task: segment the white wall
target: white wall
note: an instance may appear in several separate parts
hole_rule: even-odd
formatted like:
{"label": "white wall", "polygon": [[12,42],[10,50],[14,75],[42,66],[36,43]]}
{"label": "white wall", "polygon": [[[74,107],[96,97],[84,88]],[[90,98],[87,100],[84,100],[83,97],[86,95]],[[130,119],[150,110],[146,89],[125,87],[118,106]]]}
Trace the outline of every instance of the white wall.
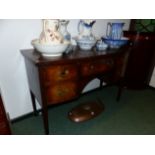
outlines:
{"label": "white wall", "polygon": [[155,88],[155,66],[154,68],[151,79],[149,85]]}
{"label": "white wall", "polygon": [[[41,20],[15,20],[11,19],[13,20],[0,20],[0,86],[5,105],[7,111],[9,112],[11,119],[15,118],[30,112],[32,111],[31,101],[29,92],[25,67],[24,60],[20,52],[20,49],[23,49],[32,48],[31,43],[30,45],[31,40],[38,37],[41,31]],[[107,22],[113,22],[117,21],[126,23],[124,29],[125,30],[127,30],[129,26],[130,20],[104,20],[98,19],[95,25],[94,24],[93,32],[95,36],[100,37],[105,34]],[[79,20],[71,20],[68,26],[68,29],[72,36],[76,36],[77,34],[77,25]],[[98,81],[94,81],[93,86],[98,85]]]}

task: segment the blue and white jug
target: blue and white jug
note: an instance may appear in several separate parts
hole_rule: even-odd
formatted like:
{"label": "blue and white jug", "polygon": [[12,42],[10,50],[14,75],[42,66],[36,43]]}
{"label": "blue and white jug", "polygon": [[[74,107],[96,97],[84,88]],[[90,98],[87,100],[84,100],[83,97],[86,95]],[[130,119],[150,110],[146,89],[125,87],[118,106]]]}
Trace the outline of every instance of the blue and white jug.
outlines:
{"label": "blue and white jug", "polygon": [[71,39],[71,34],[68,32],[67,27],[69,23],[69,20],[60,20],[60,31],[64,38],[64,40],[69,41],[70,43]]}
{"label": "blue and white jug", "polygon": [[119,40],[122,38],[123,34],[123,27],[125,23],[108,23],[107,26],[106,36],[108,39]]}
{"label": "blue and white jug", "polygon": [[96,21],[95,20],[91,20],[87,19],[89,20],[80,20],[78,25],[79,39],[94,40],[95,39],[92,33],[92,28],[94,24]]}
{"label": "blue and white jug", "polygon": [[78,30],[79,34],[78,35],[75,39],[77,44],[80,48],[82,50],[90,50],[94,47],[96,43],[96,39],[93,35],[92,32],[92,28],[94,24],[97,21],[88,19],[84,20],[85,19],[81,20],[80,20],[78,24]]}

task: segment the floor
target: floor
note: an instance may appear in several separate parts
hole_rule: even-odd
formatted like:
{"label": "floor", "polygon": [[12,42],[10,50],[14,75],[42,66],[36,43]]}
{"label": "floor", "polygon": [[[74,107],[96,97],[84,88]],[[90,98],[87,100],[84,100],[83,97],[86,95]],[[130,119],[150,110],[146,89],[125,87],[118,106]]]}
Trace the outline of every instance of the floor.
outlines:
{"label": "floor", "polygon": [[[122,95],[121,99],[118,103],[116,100],[117,91],[117,87],[107,87],[86,94],[81,97],[77,100],[53,108],[49,108],[49,118],[50,134],[55,135],[150,135],[155,134],[155,90],[149,89],[137,91],[133,90],[125,90]],[[87,101],[96,101],[99,100],[104,104],[105,110],[101,114],[94,118],[90,120],[85,122],[77,123],[73,122],[68,119],[68,112],[75,106]],[[12,124],[12,128],[13,134],[18,135],[40,135],[44,134],[43,124],[41,115],[37,116],[32,115],[22,120],[16,122]]]}

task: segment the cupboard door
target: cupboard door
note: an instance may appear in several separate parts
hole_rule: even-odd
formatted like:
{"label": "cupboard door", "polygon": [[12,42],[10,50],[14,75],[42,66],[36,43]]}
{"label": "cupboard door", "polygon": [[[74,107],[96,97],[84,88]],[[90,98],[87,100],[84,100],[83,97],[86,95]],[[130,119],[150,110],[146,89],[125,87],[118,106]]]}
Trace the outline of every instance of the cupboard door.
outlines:
{"label": "cupboard door", "polygon": [[152,67],[152,63],[155,50],[154,41],[155,43],[155,35],[154,35],[151,33],[143,33],[131,32],[129,31],[124,33],[125,36],[130,38],[130,39],[132,43],[132,49],[131,49],[128,61],[125,72],[125,80],[127,84],[137,87],[145,87],[145,85],[149,83],[150,78],[150,74]]}

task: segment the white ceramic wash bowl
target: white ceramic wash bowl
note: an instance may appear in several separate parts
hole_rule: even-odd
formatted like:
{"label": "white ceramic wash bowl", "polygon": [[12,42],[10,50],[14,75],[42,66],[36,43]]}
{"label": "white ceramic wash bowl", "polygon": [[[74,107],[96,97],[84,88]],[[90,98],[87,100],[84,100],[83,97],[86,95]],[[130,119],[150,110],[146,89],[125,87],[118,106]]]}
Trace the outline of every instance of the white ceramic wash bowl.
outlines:
{"label": "white ceramic wash bowl", "polygon": [[48,45],[44,44],[44,45],[39,43],[39,40],[37,39],[34,40],[33,39],[31,43],[33,47],[45,57],[55,57],[60,56],[66,51],[70,44],[71,43],[67,42],[60,44],[46,44]]}
{"label": "white ceramic wash bowl", "polygon": [[78,46],[79,46],[81,50],[91,50],[94,45],[95,47],[96,41],[96,40],[91,39],[93,40],[89,39],[85,40],[87,39],[77,39],[76,41]]}

